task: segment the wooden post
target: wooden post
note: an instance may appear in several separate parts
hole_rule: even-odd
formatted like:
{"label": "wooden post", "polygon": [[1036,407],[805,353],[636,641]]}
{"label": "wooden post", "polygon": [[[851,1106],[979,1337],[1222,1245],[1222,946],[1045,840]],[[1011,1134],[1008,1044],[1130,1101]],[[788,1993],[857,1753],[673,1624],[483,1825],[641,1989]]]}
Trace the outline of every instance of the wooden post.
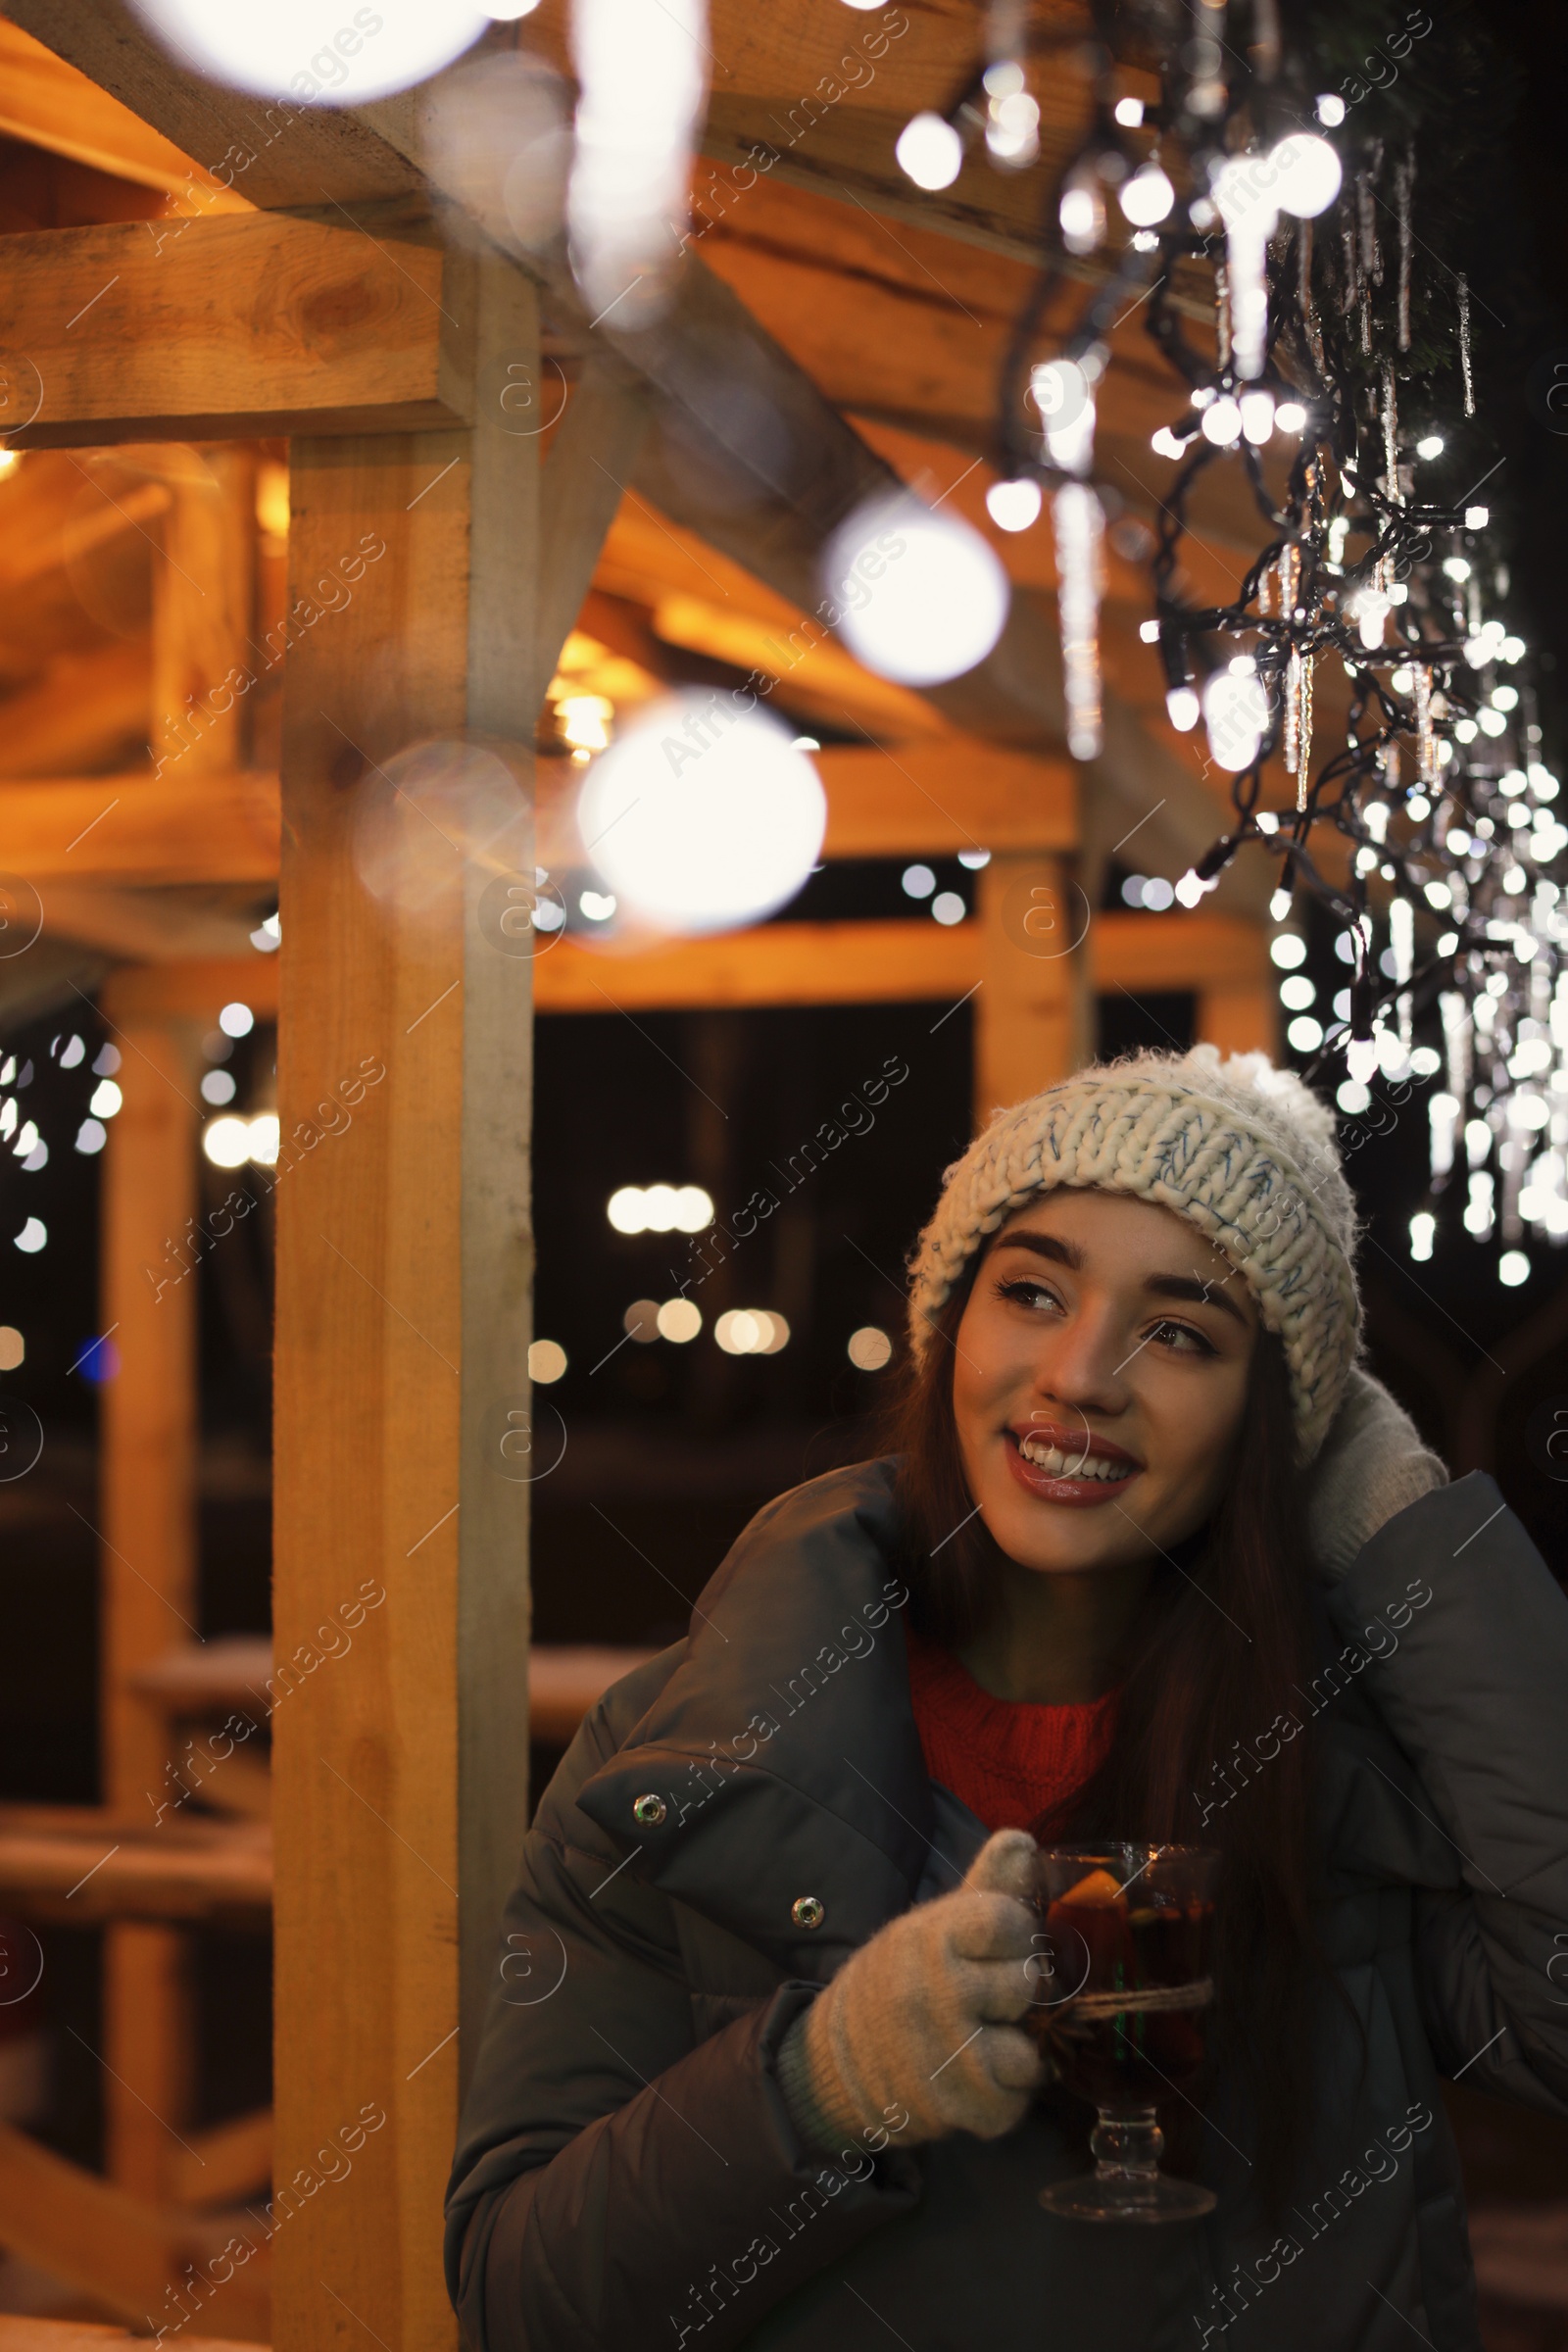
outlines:
{"label": "wooden post", "polygon": [[[102,1740],[104,1797],[110,1806],[150,1827],[159,1802],[171,1796],[167,1717],[130,1687],[137,1669],[193,1637],[196,1608],[195,1447],[195,1272],[178,1277],[196,1196],[197,1083],[185,1025],[142,1019],[119,1026],[122,1108],[109,1126],[103,1196],[103,1326],[120,1365],[102,1391]],[[186,2116],[190,2040],[182,1935],[158,1926],[121,1922],[106,1930],[104,2049],[108,2162],[112,2179],[149,2198],[161,2195]]]}
{"label": "wooden post", "polygon": [[[496,823],[456,787],[429,798],[430,768],[388,782],[388,761],[430,739],[498,738],[521,769],[536,699],[537,439],[514,435],[497,395],[538,352],[533,290],[507,263],[484,260],[460,311],[480,391],[473,431],[297,441],[291,450],[291,597],[333,568],[353,593],[291,647],[285,672],[276,1390],[275,1647],[279,1662],[320,1654],[318,1628],[353,1622],[352,1649],[274,1702],[276,2183],[292,2209],[276,2225],[273,2341],[296,2352],[365,2330],[391,2352],[426,2352],[455,2338],[439,2262],[439,2208],[456,2124],[460,2055],[492,1961],[497,1912],[521,1842],[526,1798],[526,1486],[510,1475],[527,1439],[529,963],[497,927],[492,886],[533,876],[527,794],[509,783],[516,816],[484,856],[460,857]],[[356,863],[369,819],[387,819],[374,896]],[[335,2137],[353,2170],[304,2201]]]}
{"label": "wooden post", "polygon": [[996,1108],[1021,1101],[1081,1065],[1088,1055],[1088,1010],[1084,953],[1091,917],[1088,900],[1064,859],[1028,853],[995,854],[980,875],[979,914],[983,935],[983,980],[975,999],[975,1120],[983,1126]]}
{"label": "wooden post", "polygon": [[[119,1034],[123,1108],[111,1124],[104,1176],[103,1328],[119,1352],[120,1372],[103,1390],[103,1780],[108,1803],[150,1825],[158,1803],[175,1798],[166,1716],[130,1687],[137,1670],[196,1636],[196,1298],[199,1276],[181,1250],[195,1206],[199,1104],[194,1033],[189,1022],[136,1021]],[[162,461],[172,487],[154,577],[154,751],[192,780],[241,763],[243,700],[231,695],[225,715],[211,712],[213,692],[249,651],[254,532],[252,467],[246,452],[174,450]],[[193,2037],[187,1936],[177,1928],[119,1922],[107,1929],[104,1949],[105,2115],[109,2173],[119,2183],[152,2199],[171,2195],[189,2113]]]}

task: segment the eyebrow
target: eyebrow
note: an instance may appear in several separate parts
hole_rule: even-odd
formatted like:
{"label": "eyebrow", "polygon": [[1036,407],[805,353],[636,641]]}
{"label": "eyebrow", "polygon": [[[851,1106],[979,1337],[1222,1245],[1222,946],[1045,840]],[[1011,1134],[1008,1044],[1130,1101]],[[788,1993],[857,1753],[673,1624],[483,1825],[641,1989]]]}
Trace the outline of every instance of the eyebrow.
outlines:
{"label": "eyebrow", "polygon": [[[1239,1304],[1226,1294],[1222,1281],[1204,1281],[1201,1277],[1160,1274],[1150,1277],[1144,1288],[1155,1298],[1215,1306],[1246,1328],[1248,1319]],[[1057,1236],[1026,1229],[1002,1235],[995,1246],[1018,1248],[1078,1272],[1083,1270],[1084,1253],[1077,1246]]]}

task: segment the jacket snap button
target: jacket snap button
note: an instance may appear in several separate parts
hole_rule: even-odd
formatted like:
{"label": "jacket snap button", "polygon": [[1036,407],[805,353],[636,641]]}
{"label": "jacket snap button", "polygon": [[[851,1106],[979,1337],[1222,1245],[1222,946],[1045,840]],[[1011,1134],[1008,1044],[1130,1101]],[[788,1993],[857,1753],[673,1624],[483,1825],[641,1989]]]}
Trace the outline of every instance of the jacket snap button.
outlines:
{"label": "jacket snap button", "polygon": [[821,1900],[813,1895],[799,1897],[793,1904],[791,1915],[793,1923],[799,1928],[812,1931],[821,1925],[825,1917],[825,1909]]}
{"label": "jacket snap button", "polygon": [[632,1808],[635,1820],[641,1825],[658,1827],[662,1824],[666,1817],[667,1808],[663,1799],[656,1793],[650,1792],[638,1796],[634,1801]]}

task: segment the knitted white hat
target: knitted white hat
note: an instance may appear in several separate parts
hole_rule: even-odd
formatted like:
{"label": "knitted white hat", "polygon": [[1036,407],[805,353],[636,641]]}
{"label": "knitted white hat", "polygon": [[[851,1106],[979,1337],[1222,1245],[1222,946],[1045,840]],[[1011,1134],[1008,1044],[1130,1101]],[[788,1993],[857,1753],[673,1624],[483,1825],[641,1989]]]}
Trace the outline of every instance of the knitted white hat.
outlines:
{"label": "knitted white hat", "polygon": [[1190,1219],[1239,1268],[1254,1295],[1263,1325],[1283,1340],[1301,1458],[1316,1456],[1339,1405],[1359,1340],[1359,1300],[1352,1259],[1356,1236],[1354,1202],[1339,1161],[1333,1114],[1302,1081],[1254,1053],[1221,1061],[1217,1048],[1201,1045],[1186,1054],[1147,1053],[1090,1068],[999,1114],[946,1175],[943,1195],[911,1259],[910,1335],[917,1357],[929,1344],[930,1325],[982,1243],[1033,1195],[1060,1187],[1122,1191],[1165,1206]]}

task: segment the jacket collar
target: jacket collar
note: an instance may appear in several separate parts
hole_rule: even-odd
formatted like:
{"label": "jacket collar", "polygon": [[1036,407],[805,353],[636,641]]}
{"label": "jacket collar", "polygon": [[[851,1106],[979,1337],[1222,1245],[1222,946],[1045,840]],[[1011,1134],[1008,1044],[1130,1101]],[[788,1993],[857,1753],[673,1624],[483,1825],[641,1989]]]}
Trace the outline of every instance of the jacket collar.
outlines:
{"label": "jacket collar", "polygon": [[926,1864],[936,1816],[911,1707],[902,1627],[908,1592],[895,1565],[894,1463],[882,1459],[832,1473],[785,1494],[752,1521],[699,1599],[681,1662],[620,1750],[582,1786],[578,1803],[621,1847],[638,1853],[651,1882],[797,1973],[816,1978],[911,1901]]}

